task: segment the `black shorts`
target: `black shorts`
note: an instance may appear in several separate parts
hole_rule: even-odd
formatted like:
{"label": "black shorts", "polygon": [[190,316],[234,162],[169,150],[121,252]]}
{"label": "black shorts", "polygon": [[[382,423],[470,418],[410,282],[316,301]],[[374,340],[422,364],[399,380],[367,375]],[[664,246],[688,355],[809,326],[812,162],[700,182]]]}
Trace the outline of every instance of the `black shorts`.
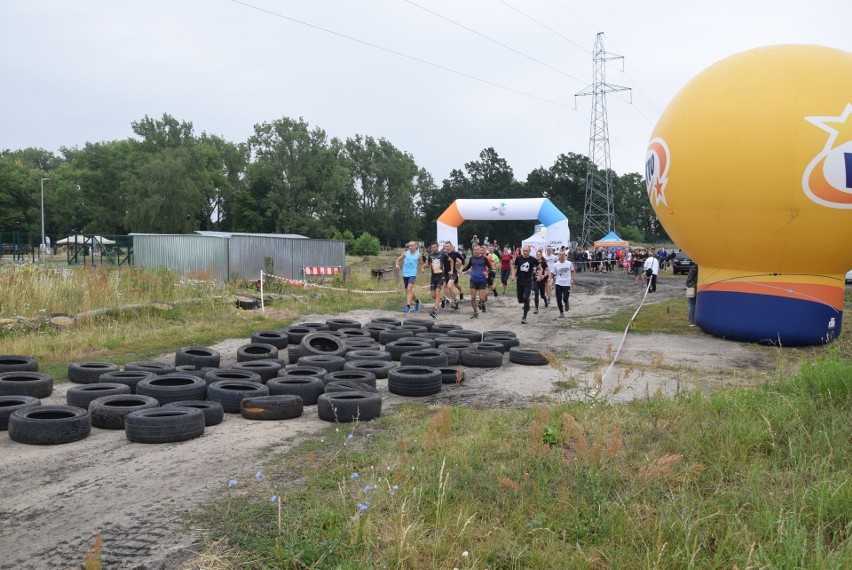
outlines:
{"label": "black shorts", "polygon": [[430,286],[430,290],[437,290],[442,288],[444,283],[444,275],[441,273],[433,273],[431,275]]}
{"label": "black shorts", "polygon": [[445,274],[444,277],[444,284],[448,284],[451,280],[457,283],[458,281],[458,277],[459,277],[457,273],[451,273],[449,274]]}
{"label": "black shorts", "polygon": [[471,280],[470,284],[471,290],[485,290],[487,286],[487,283],[483,281],[477,281]]}

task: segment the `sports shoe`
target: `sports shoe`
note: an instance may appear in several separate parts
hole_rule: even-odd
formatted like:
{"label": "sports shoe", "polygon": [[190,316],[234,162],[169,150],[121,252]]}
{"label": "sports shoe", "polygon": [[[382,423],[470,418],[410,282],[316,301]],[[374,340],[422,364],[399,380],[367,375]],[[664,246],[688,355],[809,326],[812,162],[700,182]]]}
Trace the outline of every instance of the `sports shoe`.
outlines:
{"label": "sports shoe", "polygon": [[414,308],[415,312],[419,311],[420,305],[421,303],[419,299],[416,299],[415,302]]}
{"label": "sports shoe", "polygon": [[464,301],[464,294],[460,292],[459,299],[460,301]]}
{"label": "sports shoe", "polygon": [[449,301],[447,297],[443,297],[441,301],[441,308],[444,309]]}
{"label": "sports shoe", "polygon": [[488,303],[482,302],[480,306],[481,310],[483,313],[486,312],[487,304]]}
{"label": "sports shoe", "polygon": [[690,326],[688,327],[694,327],[697,325],[693,323],[688,325]]}
{"label": "sports shoe", "polygon": [[565,318],[564,312],[560,312],[559,316],[557,317],[560,318]]}
{"label": "sports shoe", "polygon": [[479,318],[479,314],[478,312],[474,312],[471,316],[470,318],[473,319],[477,319]]}
{"label": "sports shoe", "polygon": [[539,313],[539,309],[537,308],[534,309],[534,314],[538,314]]}
{"label": "sports shoe", "polygon": [[495,288],[492,292],[493,296],[496,298],[498,295],[497,291]]}
{"label": "sports shoe", "polygon": [[454,310],[458,310],[459,306],[459,302],[460,301],[456,300],[451,303],[451,308]]}
{"label": "sports shoe", "polygon": [[430,316],[434,319],[435,318],[437,318],[438,312],[434,307],[430,312]]}
{"label": "sports shoe", "polygon": [[545,296],[544,299],[544,305],[546,309],[549,305],[550,298],[549,296]]}
{"label": "sports shoe", "polygon": [[521,320],[521,324],[527,324],[527,319],[525,315]]}
{"label": "sports shoe", "polygon": [[484,306],[484,302],[480,300],[480,301],[477,302],[477,305],[480,310],[484,312],[485,311]]}
{"label": "sports shoe", "polygon": [[404,309],[403,308],[403,313],[409,313],[411,309],[409,305],[406,305]]}

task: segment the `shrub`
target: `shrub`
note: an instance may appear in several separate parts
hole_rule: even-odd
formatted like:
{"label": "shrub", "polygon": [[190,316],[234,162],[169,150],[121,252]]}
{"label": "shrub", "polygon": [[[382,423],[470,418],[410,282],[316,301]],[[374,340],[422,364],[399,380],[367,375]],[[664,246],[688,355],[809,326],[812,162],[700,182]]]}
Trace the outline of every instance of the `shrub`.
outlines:
{"label": "shrub", "polygon": [[364,231],[354,242],[352,252],[353,255],[373,256],[381,254],[381,245],[379,239]]}

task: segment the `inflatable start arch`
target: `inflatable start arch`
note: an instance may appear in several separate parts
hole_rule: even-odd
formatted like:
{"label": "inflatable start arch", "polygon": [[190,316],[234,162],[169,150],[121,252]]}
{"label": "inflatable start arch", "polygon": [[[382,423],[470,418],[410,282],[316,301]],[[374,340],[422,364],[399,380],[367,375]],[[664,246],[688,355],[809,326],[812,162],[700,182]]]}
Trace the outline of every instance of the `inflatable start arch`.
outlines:
{"label": "inflatable start arch", "polygon": [[437,219],[437,240],[440,246],[445,242],[450,241],[454,246],[458,246],[458,227],[466,220],[488,220],[495,221],[538,220],[546,227],[548,244],[558,250],[562,246],[569,247],[570,233],[566,216],[554,206],[550,200],[545,198],[527,198],[523,199],[456,199],[445,212]]}

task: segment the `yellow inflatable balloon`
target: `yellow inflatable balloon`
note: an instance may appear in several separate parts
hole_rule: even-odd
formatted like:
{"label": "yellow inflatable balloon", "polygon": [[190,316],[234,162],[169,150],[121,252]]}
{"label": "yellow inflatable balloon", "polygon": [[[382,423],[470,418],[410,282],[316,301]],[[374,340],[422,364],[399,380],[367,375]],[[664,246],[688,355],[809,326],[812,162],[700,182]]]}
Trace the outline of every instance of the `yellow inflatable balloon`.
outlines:
{"label": "yellow inflatable balloon", "polygon": [[646,190],[658,217],[672,239],[700,265],[696,312],[697,324],[711,334],[731,339],[789,345],[817,344],[832,341],[841,330],[845,274],[852,266],[852,53],[820,46],[786,45],[752,49],[717,62],[689,82],[673,99],[654,128],[646,156]]}

